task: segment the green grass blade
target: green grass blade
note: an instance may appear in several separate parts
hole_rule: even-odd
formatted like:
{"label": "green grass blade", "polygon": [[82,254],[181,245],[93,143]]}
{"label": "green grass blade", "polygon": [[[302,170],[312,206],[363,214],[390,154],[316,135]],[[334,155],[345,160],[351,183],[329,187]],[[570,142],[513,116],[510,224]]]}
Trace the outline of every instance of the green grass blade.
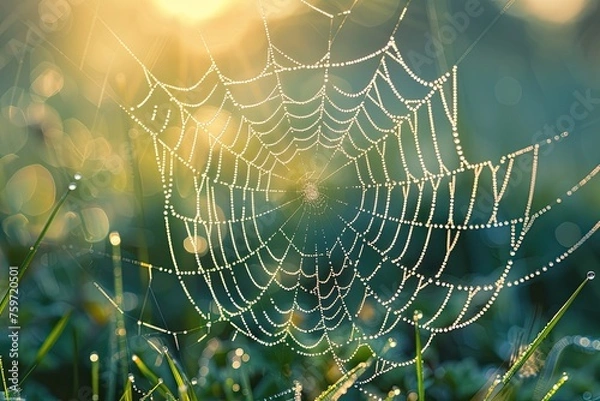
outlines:
{"label": "green grass blade", "polygon": [[486,392],[483,398],[484,401],[489,400],[495,390],[502,381],[500,375],[497,375],[492,382],[490,386]]}
{"label": "green grass blade", "polygon": [[159,382],[159,377],[147,367],[147,365],[142,361],[140,357],[134,354],[132,357],[132,360],[136,366],[137,366],[140,371],[152,384],[153,385]]}
{"label": "green grass blade", "polygon": [[4,394],[8,394],[8,388],[6,379],[4,371],[4,367],[3,365],[2,358],[0,355],[0,372],[2,383]]}
{"label": "green grass blade", "polygon": [[163,380],[156,375],[143,361],[139,356],[133,354],[132,360],[139,370],[154,387],[158,386],[158,390],[161,395],[165,398],[169,396],[174,398],[167,385],[163,381]]}
{"label": "green grass blade", "polygon": [[415,323],[415,337],[416,357],[415,362],[417,379],[418,397],[418,401],[425,401],[424,382],[423,366],[422,353],[422,347],[421,342],[419,325],[419,321],[422,317],[422,313],[417,310],[414,313],[413,319]]}
{"label": "green grass blade", "polygon": [[123,278],[121,258],[121,250],[120,246],[121,242],[120,234],[117,232],[111,232],[109,235],[109,240],[112,246],[113,272],[114,278],[115,298],[115,302],[118,306],[119,313],[115,313],[116,337],[115,338],[119,357],[117,361],[119,372],[123,383],[128,382],[128,373],[127,354],[128,350],[126,342],[126,329],[124,319],[122,312],[122,306],[124,294],[123,283]]}
{"label": "green grass blade", "polygon": [[234,384],[234,380],[230,377],[228,377],[223,383],[223,389],[225,396],[225,401],[235,401],[235,396],[232,387]]}
{"label": "green grass blade", "polygon": [[[162,379],[159,379],[159,382],[153,387],[142,397],[141,396],[140,401],[143,401],[149,398],[152,399],[154,398],[153,393],[158,390],[159,390],[161,385],[163,385],[163,383]],[[165,394],[165,399],[169,398],[166,395]]]}
{"label": "green grass blade", "polygon": [[164,353],[176,383],[181,401],[198,401],[192,387],[185,374],[172,357],[166,349]]}
{"label": "green grass blade", "polygon": [[28,370],[21,381],[24,382],[27,378],[43,359],[54,345],[63,332],[66,327],[69,320],[72,314],[72,310],[69,310],[58,322],[46,338],[42,344],[35,357],[34,361],[32,365]]}
{"label": "green grass blade", "polygon": [[79,349],[78,332],[72,327],[73,349],[73,391],[73,398],[77,399],[77,393],[80,388],[79,377]]}
{"label": "green grass blade", "polygon": [[128,376],[125,386],[124,392],[119,401],[133,401],[133,399],[132,378]]}
{"label": "green grass blade", "polygon": [[[548,335],[568,309],[581,291],[590,280],[594,279],[595,275],[593,272],[588,272],[587,276],[579,286],[556,313],[546,326],[540,331],[536,337],[528,346],[524,352],[504,375],[499,385],[500,390],[506,385],[535,351],[539,347],[542,342]],[[484,400],[484,401],[490,399],[496,391],[489,392]]]}
{"label": "green grass blade", "polygon": [[358,378],[366,369],[370,364],[367,362],[362,362],[342,376],[338,381],[331,385],[322,393],[314,401],[333,401],[338,400],[341,396],[345,394],[348,388],[353,385]]}
{"label": "green grass blade", "polygon": [[552,387],[542,399],[541,401],[549,401],[562,386],[565,382],[567,382],[569,378],[566,372],[563,372],[563,373],[560,379]]}
{"label": "green grass blade", "polygon": [[[30,265],[40,246],[41,242],[46,234],[51,224],[56,217],[60,209],[67,199],[69,194],[76,189],[76,183],[71,183],[68,189],[61,197],[54,207],[50,215],[34,244],[30,249],[25,258],[19,267],[18,279],[19,283],[23,276]],[[0,302],[0,316],[8,304],[9,298],[10,290],[8,290]]]}
{"label": "green grass blade", "polygon": [[244,390],[245,397],[246,401],[252,401],[254,400],[251,383],[245,368],[243,366],[241,369],[241,375],[242,387]]}
{"label": "green grass blade", "polygon": [[99,355],[95,352],[90,353],[91,371],[92,393],[92,401],[99,401]]}
{"label": "green grass blade", "polygon": [[182,397],[182,401],[189,401],[189,397],[186,396],[187,391],[181,394],[183,388],[187,387],[184,377],[183,372],[182,373],[173,359],[168,352],[164,352],[170,369],[174,379],[181,397]]}

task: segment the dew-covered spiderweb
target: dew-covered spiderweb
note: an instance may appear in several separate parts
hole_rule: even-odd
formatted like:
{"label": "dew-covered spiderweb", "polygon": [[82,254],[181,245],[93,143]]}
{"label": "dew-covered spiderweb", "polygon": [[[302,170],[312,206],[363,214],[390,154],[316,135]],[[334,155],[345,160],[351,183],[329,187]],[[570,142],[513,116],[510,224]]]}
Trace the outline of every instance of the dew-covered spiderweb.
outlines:
{"label": "dew-covered spiderweb", "polygon": [[[235,331],[267,347],[282,343],[304,356],[325,355],[335,360],[342,372],[352,368],[356,353],[369,351],[371,366],[357,383],[365,383],[393,369],[413,362],[414,349],[405,343],[406,333],[413,333],[415,310],[421,311],[419,322],[427,349],[435,335],[465,327],[482,317],[505,288],[527,281],[558,264],[597,231],[600,223],[593,224],[579,241],[544,264],[532,265],[514,263],[529,235],[540,229],[537,224],[598,174],[598,166],[553,201],[540,206],[535,199],[541,149],[567,133],[504,155],[496,160],[479,160],[463,151],[459,121],[457,66],[433,80],[418,76],[403,56],[401,41],[407,8],[399,10],[388,30],[372,40],[378,44],[366,52],[352,47],[352,14],[359,11],[356,1],[343,7],[299,0],[296,8],[321,34],[307,50],[278,35],[280,26],[259,3],[265,47],[254,75],[238,78],[230,65],[226,72],[199,34],[197,46],[206,46],[209,58],[198,81],[184,87],[167,83],[131,51],[145,80],[143,94],[122,109],[151,137],[164,192],[164,222],[172,265],[160,267],[142,263],[154,281],[162,275],[175,276],[204,328],[221,320],[229,323]],[[464,254],[474,247],[481,248],[481,232],[506,240],[503,249],[496,249],[496,264],[475,280]],[[178,336],[183,332],[168,331],[142,319],[139,325]]]}

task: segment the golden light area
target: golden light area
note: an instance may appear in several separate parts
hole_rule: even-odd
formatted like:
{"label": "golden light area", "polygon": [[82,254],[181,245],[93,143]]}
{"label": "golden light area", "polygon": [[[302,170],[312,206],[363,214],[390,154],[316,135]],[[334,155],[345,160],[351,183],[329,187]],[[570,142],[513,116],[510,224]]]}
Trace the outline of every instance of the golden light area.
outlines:
{"label": "golden light area", "polygon": [[73,9],[69,3],[76,5],[80,2],[67,1],[41,0],[38,5],[38,12],[40,17],[40,21],[47,30],[60,30],[68,23]]}
{"label": "golden light area", "polygon": [[221,146],[232,147],[236,141],[238,135],[240,123],[236,117],[224,109],[208,105],[198,108],[194,113],[194,118],[202,124],[202,130],[207,135],[201,135],[205,138],[201,138],[206,145],[213,144],[213,149],[218,150]]}
{"label": "golden light area", "polygon": [[59,68],[56,66],[49,63],[43,63],[35,70],[40,72],[34,79],[31,86],[33,91],[40,96],[48,98],[58,93],[64,87],[64,78]]}
{"label": "golden light area", "polygon": [[[92,243],[104,240],[109,231],[110,224],[109,219],[105,211],[98,207],[83,208],[80,213],[84,230],[86,241]],[[111,243],[113,242],[112,233],[111,235]]]}
{"label": "golden light area", "polygon": [[208,242],[204,237],[196,235],[197,236],[188,236],[183,242],[184,249],[189,253],[193,254],[197,254],[201,256],[207,253],[208,247]]}
{"label": "golden light area", "polygon": [[571,0],[567,1],[561,0],[523,0],[518,7],[525,17],[530,18],[534,18],[539,20],[556,24],[566,24],[578,18],[586,9],[589,3],[589,0]]}
{"label": "golden light area", "polygon": [[37,216],[49,211],[55,202],[56,192],[55,181],[48,169],[39,164],[32,164],[32,165],[24,167],[17,171],[8,181],[3,191],[6,195],[6,204],[2,205],[3,211],[11,213],[20,212],[30,216]]}
{"label": "golden light area", "polygon": [[[299,7],[298,3],[280,0],[263,2],[259,5],[253,1],[243,0],[153,0],[158,10],[181,20],[181,21],[191,23],[212,20],[225,15],[237,18],[242,17],[248,17],[251,11],[258,12],[262,12],[268,19],[287,17],[294,13]],[[255,10],[249,10],[250,6]]]}
{"label": "golden light area", "polygon": [[[136,43],[141,44],[145,34],[152,40],[161,37],[174,39],[173,44],[164,50],[172,56],[178,49],[183,50],[181,57],[182,61],[189,61],[196,57],[205,57],[204,41],[214,54],[228,51],[238,47],[259,47],[264,39],[264,32],[261,14],[268,20],[276,20],[288,18],[312,9],[301,2],[282,0],[269,1],[239,0],[153,0],[149,2],[145,0],[129,0],[124,4],[118,0],[110,0],[117,7],[127,12],[109,16],[117,22],[110,26],[116,26],[120,23],[133,29],[131,37],[124,37],[129,46],[136,47]],[[148,54],[147,62],[160,54],[156,52]],[[180,63],[176,68],[182,71],[186,68]],[[105,59],[111,60],[110,56]]]}
{"label": "golden light area", "polygon": [[241,3],[241,0],[223,0],[219,1],[211,0],[153,0],[156,5],[161,11],[187,22],[193,22],[213,19],[226,11],[237,3]]}
{"label": "golden light area", "polygon": [[30,220],[24,215],[19,213],[8,217],[4,218],[1,223],[3,235],[12,240],[18,243],[23,244],[29,244],[33,242],[33,237],[30,232]]}

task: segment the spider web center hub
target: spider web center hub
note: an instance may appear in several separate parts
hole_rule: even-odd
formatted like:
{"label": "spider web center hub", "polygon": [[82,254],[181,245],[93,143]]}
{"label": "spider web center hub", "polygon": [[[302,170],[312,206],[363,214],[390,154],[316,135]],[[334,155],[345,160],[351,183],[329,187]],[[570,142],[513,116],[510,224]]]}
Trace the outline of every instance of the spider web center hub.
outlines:
{"label": "spider web center hub", "polygon": [[311,181],[306,181],[303,186],[303,190],[302,190],[305,201],[310,202],[314,202],[318,201],[321,196],[321,193],[318,186],[315,182]]}

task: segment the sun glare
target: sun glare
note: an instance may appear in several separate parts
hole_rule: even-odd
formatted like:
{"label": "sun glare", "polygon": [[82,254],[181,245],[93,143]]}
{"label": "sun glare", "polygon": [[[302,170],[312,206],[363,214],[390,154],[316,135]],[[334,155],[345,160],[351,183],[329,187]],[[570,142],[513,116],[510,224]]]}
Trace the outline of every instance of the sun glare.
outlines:
{"label": "sun glare", "polygon": [[195,22],[209,20],[218,16],[232,6],[237,0],[222,0],[218,1],[212,0],[154,0],[157,6],[164,12],[173,16],[189,22]]}
{"label": "sun glare", "polygon": [[528,14],[532,15],[544,21],[559,24],[569,23],[575,19],[584,11],[588,4],[588,0],[571,0],[567,1],[559,0],[525,0],[522,5]]}

